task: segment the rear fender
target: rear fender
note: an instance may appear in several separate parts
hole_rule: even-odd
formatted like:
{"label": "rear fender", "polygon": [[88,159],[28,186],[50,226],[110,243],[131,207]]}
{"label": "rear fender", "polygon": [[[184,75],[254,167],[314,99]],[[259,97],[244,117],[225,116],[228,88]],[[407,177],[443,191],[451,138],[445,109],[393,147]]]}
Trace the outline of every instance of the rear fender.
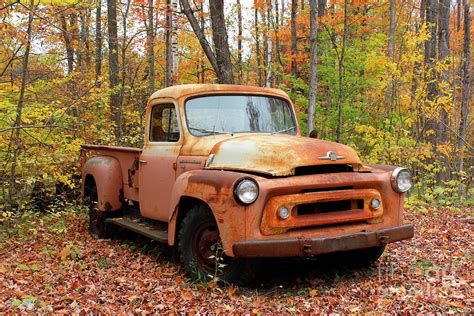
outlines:
{"label": "rear fender", "polygon": [[112,157],[108,157],[94,157],[88,160],[84,165],[82,169],[82,185],[83,183],[82,193],[84,196],[84,187],[86,176],[89,175],[93,176],[96,185],[98,198],[98,208],[102,211],[112,211],[120,209],[122,207],[123,193],[123,188],[121,168],[118,160]]}
{"label": "rear fender", "polygon": [[245,211],[246,207],[241,205],[236,202],[233,196],[233,190],[236,182],[243,177],[247,177],[249,175],[237,172],[214,170],[194,170],[182,174],[177,178],[173,189],[169,209],[174,211],[170,215],[169,219],[168,236],[168,243],[173,246],[176,241],[178,223],[179,213],[189,211],[185,209],[180,209],[180,202],[183,197],[189,197],[200,200],[207,204],[215,217],[221,238],[223,247],[226,251],[227,255],[233,256],[232,249],[232,245],[237,241],[245,240]]}

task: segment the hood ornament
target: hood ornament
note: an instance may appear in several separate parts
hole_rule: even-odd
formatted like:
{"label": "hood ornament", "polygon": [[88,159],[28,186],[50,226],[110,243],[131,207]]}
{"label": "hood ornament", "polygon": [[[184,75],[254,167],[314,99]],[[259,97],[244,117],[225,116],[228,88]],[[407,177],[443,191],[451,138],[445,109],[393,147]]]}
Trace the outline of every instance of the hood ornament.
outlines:
{"label": "hood ornament", "polygon": [[326,155],[326,156],[321,157],[317,158],[321,160],[326,160],[335,161],[340,159],[344,159],[346,157],[344,156],[339,156],[333,151],[328,151]]}

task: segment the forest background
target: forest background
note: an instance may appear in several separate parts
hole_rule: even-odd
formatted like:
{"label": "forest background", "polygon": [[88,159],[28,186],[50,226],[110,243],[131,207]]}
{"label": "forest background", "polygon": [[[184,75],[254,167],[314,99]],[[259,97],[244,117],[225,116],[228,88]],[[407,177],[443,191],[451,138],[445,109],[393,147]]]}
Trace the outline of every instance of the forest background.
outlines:
{"label": "forest background", "polygon": [[406,166],[414,175],[415,187],[408,198],[410,204],[428,203],[453,207],[473,204],[472,176],[473,172],[472,85],[472,13],[470,0],[263,0],[247,1],[129,0],[34,0],[22,1],[0,0],[0,209],[8,211],[35,207],[66,187],[77,187],[78,162],[80,146],[86,143],[140,147],[143,140],[144,116],[147,99],[153,91],[166,86],[190,83],[231,83],[282,88],[293,98],[304,134],[316,129],[319,138],[341,142],[354,147],[365,162]]}

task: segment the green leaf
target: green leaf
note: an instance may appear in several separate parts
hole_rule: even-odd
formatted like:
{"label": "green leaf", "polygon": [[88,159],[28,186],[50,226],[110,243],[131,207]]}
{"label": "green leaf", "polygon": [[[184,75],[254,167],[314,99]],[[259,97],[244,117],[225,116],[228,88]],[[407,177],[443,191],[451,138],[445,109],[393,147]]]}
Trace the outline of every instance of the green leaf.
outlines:
{"label": "green leaf", "polygon": [[17,299],[15,299],[11,302],[12,306],[17,307],[19,307],[22,303],[23,302]]}
{"label": "green leaf", "polygon": [[27,265],[23,264],[19,264],[18,267],[20,269],[26,271],[30,270],[30,267]]}

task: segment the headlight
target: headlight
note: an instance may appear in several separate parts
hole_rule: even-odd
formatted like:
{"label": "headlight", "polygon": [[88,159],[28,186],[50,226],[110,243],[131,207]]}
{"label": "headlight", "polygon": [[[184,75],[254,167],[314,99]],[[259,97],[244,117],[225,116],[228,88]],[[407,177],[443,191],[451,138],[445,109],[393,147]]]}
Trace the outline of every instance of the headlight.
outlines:
{"label": "headlight", "polygon": [[397,167],[397,168],[393,170],[391,177],[391,183],[394,190],[401,193],[407,192],[412,186],[411,174],[410,173],[407,169],[399,167]]}
{"label": "headlight", "polygon": [[246,178],[241,180],[240,180],[235,187],[234,191],[234,195],[237,201],[242,203],[246,205],[252,204],[257,199],[259,192],[258,185],[253,180]]}

